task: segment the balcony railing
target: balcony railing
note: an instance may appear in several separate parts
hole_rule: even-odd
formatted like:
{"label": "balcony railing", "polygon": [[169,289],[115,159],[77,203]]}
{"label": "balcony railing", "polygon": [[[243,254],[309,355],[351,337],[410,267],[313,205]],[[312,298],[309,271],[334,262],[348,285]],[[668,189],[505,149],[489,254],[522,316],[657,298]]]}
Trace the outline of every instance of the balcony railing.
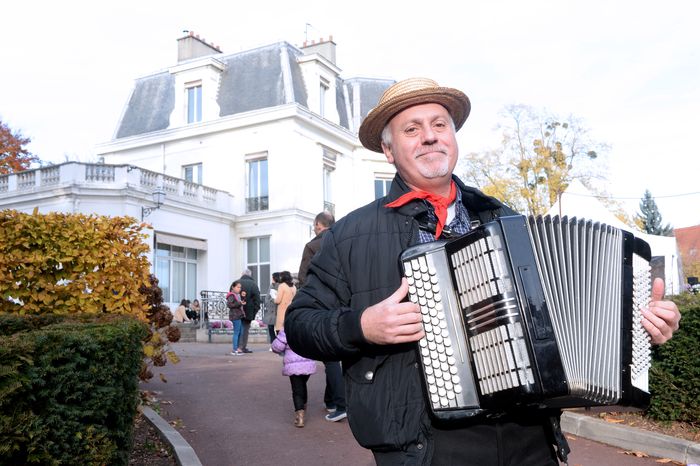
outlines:
{"label": "balcony railing", "polygon": [[[167,193],[168,199],[204,204],[226,211],[231,211],[231,195],[225,192],[181,179],[133,166],[124,165],[91,164],[76,162],[67,162],[61,164],[38,168],[0,176],[0,194],[3,199],[0,205],[12,204],[12,195],[25,195],[51,189],[72,186],[84,186],[92,189],[121,190],[125,188],[133,188],[149,198],[155,189],[161,189]],[[265,201],[256,203],[261,209],[267,209],[267,197]]]}
{"label": "balcony railing", "polygon": [[246,213],[260,211],[264,211],[269,210],[269,200],[268,196],[261,196],[259,197],[254,197],[246,198]]}

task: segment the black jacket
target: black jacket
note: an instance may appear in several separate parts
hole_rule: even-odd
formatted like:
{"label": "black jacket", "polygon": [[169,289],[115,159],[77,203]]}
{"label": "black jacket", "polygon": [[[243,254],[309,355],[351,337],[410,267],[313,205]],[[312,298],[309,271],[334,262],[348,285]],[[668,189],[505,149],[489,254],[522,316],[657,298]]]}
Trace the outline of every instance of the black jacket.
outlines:
{"label": "black jacket", "polygon": [[[389,195],[354,211],[340,220],[324,234],[321,249],[312,260],[304,287],[299,290],[287,311],[285,322],[285,330],[290,345],[295,352],[309,358],[329,361],[342,360],[345,378],[349,422],[355,437],[363,447],[379,450],[402,450],[407,444],[425,443],[430,436],[430,423],[421,386],[415,343],[398,345],[372,345],[364,339],[359,319],[364,309],[385,299],[396,291],[401,281],[399,255],[407,247],[418,242],[418,223],[416,218],[429,208],[420,199],[393,210],[384,206],[410,190],[398,175],[394,178]],[[495,199],[464,185],[454,177],[471,218],[486,223],[501,215],[515,213]]]}
{"label": "black jacket", "polygon": [[239,280],[241,283],[241,289],[246,292],[245,316],[243,318],[250,321],[254,320],[257,313],[260,308],[260,292],[258,286],[252,277],[244,275]]}

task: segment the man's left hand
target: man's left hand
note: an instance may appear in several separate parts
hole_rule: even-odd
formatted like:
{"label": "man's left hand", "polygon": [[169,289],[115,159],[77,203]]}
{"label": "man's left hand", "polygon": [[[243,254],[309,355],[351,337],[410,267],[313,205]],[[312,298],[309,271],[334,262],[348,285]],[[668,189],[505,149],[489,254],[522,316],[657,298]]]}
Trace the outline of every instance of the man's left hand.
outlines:
{"label": "man's left hand", "polygon": [[642,309],[642,324],[650,335],[652,344],[660,344],[664,343],[670,339],[675,331],[678,330],[681,315],[675,303],[671,301],[664,301],[664,281],[660,278],[656,278],[652,285],[651,299],[648,309]]}

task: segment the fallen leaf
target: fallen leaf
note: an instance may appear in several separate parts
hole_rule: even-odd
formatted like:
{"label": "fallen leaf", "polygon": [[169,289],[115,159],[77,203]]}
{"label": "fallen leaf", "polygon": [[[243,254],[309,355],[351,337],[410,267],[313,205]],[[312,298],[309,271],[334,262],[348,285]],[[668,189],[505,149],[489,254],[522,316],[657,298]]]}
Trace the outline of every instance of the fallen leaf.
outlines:
{"label": "fallen leaf", "polygon": [[622,423],[625,421],[621,419],[608,418],[604,418],[605,421],[609,423]]}
{"label": "fallen leaf", "polygon": [[167,380],[165,376],[161,373],[160,372],[159,376],[162,382],[167,383]]}
{"label": "fallen leaf", "polygon": [[641,458],[645,458],[649,457],[649,455],[643,452],[637,451],[624,451],[623,453],[630,456],[633,456]]}

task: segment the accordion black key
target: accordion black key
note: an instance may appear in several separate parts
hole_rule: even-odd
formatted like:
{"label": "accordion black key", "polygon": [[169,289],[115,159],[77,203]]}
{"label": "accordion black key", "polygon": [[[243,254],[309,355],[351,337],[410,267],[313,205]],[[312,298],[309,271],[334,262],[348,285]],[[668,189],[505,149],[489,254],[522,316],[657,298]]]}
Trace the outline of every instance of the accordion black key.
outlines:
{"label": "accordion black key", "polygon": [[640,308],[648,306],[651,292],[650,266],[651,252],[648,244],[630,233],[607,225],[575,218],[508,216],[480,226],[458,238],[415,245],[402,252],[400,261],[409,283],[409,299],[420,305],[425,333],[418,346],[424,388],[431,414],[439,419],[467,418],[479,414],[494,414],[515,408],[563,408],[606,405],[622,405],[644,408],[649,404],[648,374],[651,358],[650,338],[642,326]]}

